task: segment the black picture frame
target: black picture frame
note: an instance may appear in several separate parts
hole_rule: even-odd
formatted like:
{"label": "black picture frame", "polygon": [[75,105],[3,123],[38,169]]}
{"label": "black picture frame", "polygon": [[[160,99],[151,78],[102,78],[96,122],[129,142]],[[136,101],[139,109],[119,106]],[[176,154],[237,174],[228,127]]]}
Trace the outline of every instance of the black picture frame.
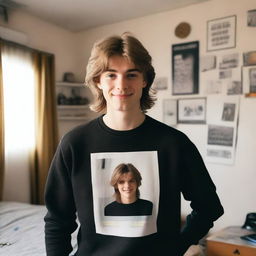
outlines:
{"label": "black picture frame", "polygon": [[226,49],[235,48],[236,46],[236,33],[237,19],[235,15],[220,18],[207,21],[207,51],[213,51]]}
{"label": "black picture frame", "polygon": [[206,124],[206,97],[202,97],[198,98],[188,98],[178,99],[177,104],[177,123],[180,124]]}
{"label": "black picture frame", "polygon": [[199,94],[199,41],[194,41],[180,44],[176,44],[172,45],[172,95],[182,95]]}

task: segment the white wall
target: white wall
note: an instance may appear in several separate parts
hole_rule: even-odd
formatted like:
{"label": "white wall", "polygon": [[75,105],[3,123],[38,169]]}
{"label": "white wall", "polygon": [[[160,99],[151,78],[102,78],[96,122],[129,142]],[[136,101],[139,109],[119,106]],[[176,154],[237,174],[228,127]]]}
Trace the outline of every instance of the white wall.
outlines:
{"label": "white wall", "polygon": [[[173,98],[171,94],[171,44],[200,40],[200,55],[207,55],[206,46],[206,31],[207,21],[214,19],[233,15],[237,15],[237,45],[235,49],[217,51],[209,53],[219,56],[230,53],[237,52],[241,55],[245,51],[256,50],[256,29],[251,27],[247,27],[247,11],[255,8],[255,0],[213,0],[211,1],[194,5],[184,8],[149,16],[92,29],[79,34],[79,40],[84,50],[84,55],[81,59],[82,63],[80,66],[85,66],[89,56],[92,45],[97,40],[105,36],[116,34],[120,34],[126,31],[130,31],[140,39],[148,50],[153,58],[153,62],[157,75],[168,77],[168,81],[169,87],[168,91],[158,92],[158,100],[156,106],[148,113],[162,122],[162,99],[167,98]],[[255,211],[256,179],[256,141],[254,138],[254,132],[256,128],[256,116],[253,111],[256,107],[256,98],[246,98],[241,95],[240,104],[240,111],[236,157],[234,165],[226,165],[206,163],[209,172],[217,187],[217,190],[225,209],[225,215],[215,223],[215,230],[230,225],[242,225],[248,212]],[[203,156],[205,156],[207,136],[207,125],[178,125],[177,128],[185,132],[197,146]],[[182,40],[175,37],[174,32],[176,25],[183,21],[190,23],[192,27],[192,32],[187,38]],[[182,209],[184,214],[190,211],[189,205],[184,201]],[[205,84],[201,84],[200,96],[204,96],[202,88]]]}
{"label": "white wall", "polygon": [[56,68],[56,80],[62,80],[63,73],[69,71],[74,72],[77,66],[77,62],[80,52],[78,47],[78,43],[76,34],[68,31],[45,21],[39,19],[31,15],[19,11],[15,11],[10,13],[9,22],[7,23],[3,22],[1,18],[0,22],[0,26],[20,32],[24,33],[27,37],[28,41],[26,46],[51,53],[55,54]]}
{"label": "white wall", "polygon": [[[100,38],[114,34],[120,34],[127,30],[134,33],[142,42],[152,55],[157,76],[164,76],[168,77],[169,88],[167,92],[159,92],[157,104],[149,114],[162,121],[162,98],[172,98],[171,91],[171,44],[200,40],[200,55],[206,55],[206,25],[208,20],[237,14],[237,47],[234,49],[212,52],[218,56],[228,53],[237,52],[241,53],[247,51],[256,50],[256,29],[246,27],[246,16],[247,10],[255,9],[255,0],[214,0],[194,5],[184,8],[101,27],[78,33],[72,33],[42,21],[34,17],[20,13],[15,13],[10,18],[10,23],[6,26],[26,33],[29,37],[29,46],[54,53],[56,57],[56,64],[57,80],[61,80],[63,72],[70,71],[75,73],[78,80],[83,81],[87,62],[93,43]],[[256,179],[256,141],[253,136],[256,129],[256,115],[252,112],[256,107],[256,99],[241,97],[236,159],[234,165],[207,164],[208,169],[217,187],[217,190],[225,209],[225,215],[215,224],[215,230],[228,225],[241,225],[244,221],[246,213],[255,210],[255,201],[256,187],[254,183]],[[198,147],[203,156],[205,155],[207,130],[205,125],[178,125],[177,128],[185,132]],[[182,21],[190,22],[192,31],[188,38],[182,40],[174,37],[174,30],[177,24]],[[189,212],[188,204],[184,203],[182,210],[184,214]],[[204,93],[200,90],[200,97]],[[6,25],[0,22],[1,27]],[[201,90],[204,85],[200,84]]]}

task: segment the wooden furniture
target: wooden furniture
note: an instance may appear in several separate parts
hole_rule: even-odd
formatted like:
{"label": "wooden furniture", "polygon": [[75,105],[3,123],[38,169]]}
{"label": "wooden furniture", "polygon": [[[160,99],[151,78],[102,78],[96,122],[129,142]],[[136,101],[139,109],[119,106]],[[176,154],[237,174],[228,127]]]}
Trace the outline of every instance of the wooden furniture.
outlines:
{"label": "wooden furniture", "polygon": [[250,234],[255,233],[255,232],[247,230],[237,226],[231,226],[213,234],[206,239],[207,243],[206,252],[207,250],[207,256],[256,256],[256,244],[253,243],[242,239],[239,237]]}

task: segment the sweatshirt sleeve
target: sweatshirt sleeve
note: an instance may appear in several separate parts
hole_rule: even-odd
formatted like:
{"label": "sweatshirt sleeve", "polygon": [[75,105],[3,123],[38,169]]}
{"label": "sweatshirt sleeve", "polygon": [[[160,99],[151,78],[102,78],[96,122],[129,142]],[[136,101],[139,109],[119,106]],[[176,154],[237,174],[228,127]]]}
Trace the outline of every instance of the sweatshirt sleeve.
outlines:
{"label": "sweatshirt sleeve", "polygon": [[192,142],[188,140],[188,142],[184,143],[182,153],[182,171],[181,190],[185,200],[191,201],[190,205],[193,211],[187,216],[185,225],[181,232],[181,254],[182,256],[191,244],[198,244],[198,241],[208,233],[209,229],[213,227],[214,221],[218,219],[224,212],[218,196],[216,192],[216,188],[210,177],[200,154]]}
{"label": "sweatshirt sleeve", "polygon": [[61,142],[56,152],[50,168],[46,184],[45,193],[45,203],[48,211],[44,219],[45,221],[45,240],[47,256],[67,256],[72,251],[71,240],[71,233],[73,233],[77,227],[76,220],[76,210],[73,195],[71,181],[70,177],[71,161],[71,154],[70,150],[66,149],[64,155]]}

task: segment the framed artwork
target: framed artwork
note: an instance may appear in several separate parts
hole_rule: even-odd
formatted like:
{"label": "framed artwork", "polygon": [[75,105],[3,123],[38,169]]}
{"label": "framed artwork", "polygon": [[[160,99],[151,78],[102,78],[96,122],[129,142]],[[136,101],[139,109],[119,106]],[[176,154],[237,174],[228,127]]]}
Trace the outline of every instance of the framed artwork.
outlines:
{"label": "framed artwork", "polygon": [[212,51],[225,49],[232,48],[236,47],[236,16],[234,15],[235,16],[230,16],[228,17],[211,20],[207,22],[207,51]]}
{"label": "framed artwork", "polygon": [[243,53],[243,58],[244,66],[256,65],[256,51],[249,51],[251,52],[247,52]]}
{"label": "framed artwork", "polygon": [[247,94],[253,93],[254,95],[256,92],[256,65],[252,65],[250,66],[243,66],[242,69],[242,76],[243,88],[243,92]]}
{"label": "framed artwork", "polygon": [[247,13],[247,25],[250,27],[256,27],[256,9],[252,9],[254,10],[249,10]]}
{"label": "framed artwork", "polygon": [[172,45],[172,83],[173,87],[172,94],[174,95],[178,95],[197,94],[199,91],[199,44],[198,40],[193,42]]}
{"label": "framed artwork", "polygon": [[206,98],[189,98],[185,99],[179,99],[178,102],[178,114],[177,121],[178,123],[197,124],[205,124],[206,122]]}

